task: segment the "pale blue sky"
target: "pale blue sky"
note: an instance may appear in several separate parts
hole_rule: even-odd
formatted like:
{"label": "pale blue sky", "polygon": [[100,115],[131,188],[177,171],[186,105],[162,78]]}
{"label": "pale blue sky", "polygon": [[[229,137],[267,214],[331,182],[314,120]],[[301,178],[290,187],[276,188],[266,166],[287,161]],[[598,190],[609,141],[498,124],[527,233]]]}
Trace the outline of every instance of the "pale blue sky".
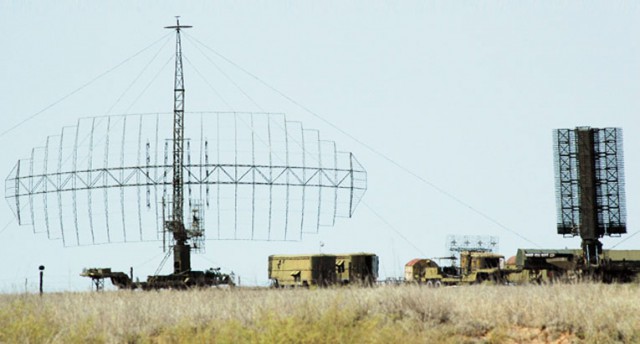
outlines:
{"label": "pale blue sky", "polygon": [[[168,2],[118,2],[98,4],[74,1],[30,2],[1,1],[0,6],[0,46],[1,132],[34,114],[166,34],[162,26],[173,25],[173,15],[181,15],[183,23],[195,26],[187,33],[221,53],[335,125],[435,185],[544,248],[577,247],[579,242],[555,235],[555,204],[551,134],[554,128],[617,126],[624,130],[629,232],[637,233],[640,184],[640,119],[640,8],[635,2],[472,2],[292,1],[190,2],[184,5]],[[499,235],[501,253],[508,256],[531,244],[440,193],[221,61],[220,65],[264,110],[286,113],[289,119],[319,130],[322,137],[335,141],[340,149],[353,152],[369,174],[369,189],[352,219],[344,219],[299,243],[208,241],[206,255],[193,257],[194,268],[205,269],[214,263],[241,276],[243,283],[265,285],[268,254],[317,252],[321,241],[325,243],[323,252],[371,251],[381,256],[381,277],[400,276],[405,262],[422,254],[372,213],[371,208],[428,256],[444,256],[446,235]],[[86,290],[91,285],[77,275],[83,267],[108,266],[125,271],[132,265],[140,278],[154,272],[162,255],[157,243],[149,243],[70,248],[11,223],[1,234],[0,291],[22,291],[27,277],[29,290],[35,290],[38,264],[47,265],[47,287],[52,290]],[[74,125],[79,117],[105,114],[151,55],[129,63],[0,138],[0,169],[6,177],[18,159],[28,157],[32,147],[42,145],[46,136],[58,133],[63,126]],[[129,109],[132,98],[117,105],[112,112],[171,112],[173,79],[171,62],[145,95]],[[256,106],[247,100],[186,42],[183,52],[236,110],[257,111]],[[187,111],[229,110],[186,62]],[[4,227],[13,216],[7,205],[0,207],[0,226]],[[639,248],[640,235],[621,244],[618,248]],[[158,57],[163,63],[172,55],[172,40]],[[607,248],[622,239],[604,240]]]}

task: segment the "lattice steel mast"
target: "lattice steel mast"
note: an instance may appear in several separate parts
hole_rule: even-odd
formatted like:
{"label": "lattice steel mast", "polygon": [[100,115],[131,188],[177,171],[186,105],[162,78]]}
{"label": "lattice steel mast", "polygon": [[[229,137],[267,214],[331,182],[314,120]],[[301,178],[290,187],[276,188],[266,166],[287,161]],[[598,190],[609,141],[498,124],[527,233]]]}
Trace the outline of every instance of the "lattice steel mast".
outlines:
{"label": "lattice steel mast", "polygon": [[179,24],[179,17],[176,17],[176,25],[164,27],[167,29],[175,29],[176,33],[175,79],[174,84],[174,116],[173,139],[173,178],[172,185],[173,189],[172,212],[171,219],[165,223],[166,229],[173,234],[175,242],[173,250],[174,256],[174,274],[186,272],[191,270],[190,263],[190,251],[191,247],[186,243],[189,238],[184,224],[183,209],[184,200],[183,191],[183,173],[184,141],[184,96],[185,92],[184,85],[180,30],[193,27]]}

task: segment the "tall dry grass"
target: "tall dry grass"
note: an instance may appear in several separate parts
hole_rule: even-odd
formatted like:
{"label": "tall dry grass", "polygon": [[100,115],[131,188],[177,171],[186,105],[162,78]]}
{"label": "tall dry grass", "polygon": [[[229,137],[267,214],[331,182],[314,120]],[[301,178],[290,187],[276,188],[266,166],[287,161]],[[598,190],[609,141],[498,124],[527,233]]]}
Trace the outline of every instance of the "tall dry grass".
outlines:
{"label": "tall dry grass", "polygon": [[218,289],[184,291],[76,293],[65,293],[38,295],[0,295],[0,342],[14,343],[171,343],[175,342],[260,343],[457,343],[585,342],[589,343],[640,342],[640,287],[636,285],[577,284],[540,286],[478,286],[432,289],[416,286],[334,289],[300,290]]}

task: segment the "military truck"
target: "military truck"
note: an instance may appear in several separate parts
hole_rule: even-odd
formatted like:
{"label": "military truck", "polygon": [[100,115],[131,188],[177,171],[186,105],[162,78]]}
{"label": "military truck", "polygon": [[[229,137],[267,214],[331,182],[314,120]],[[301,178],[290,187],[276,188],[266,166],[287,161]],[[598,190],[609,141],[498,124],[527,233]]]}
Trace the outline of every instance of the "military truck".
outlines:
{"label": "military truck", "polygon": [[[440,267],[433,259],[416,259],[412,260],[405,265],[405,281],[415,283],[424,284],[428,286],[438,287],[444,285],[474,284],[487,282],[500,283],[506,283],[506,277],[510,272],[505,269],[504,264],[504,256],[488,252],[466,251],[460,252],[460,266],[456,267],[453,263],[449,266]],[[454,261],[453,257],[449,257],[450,260]]]}

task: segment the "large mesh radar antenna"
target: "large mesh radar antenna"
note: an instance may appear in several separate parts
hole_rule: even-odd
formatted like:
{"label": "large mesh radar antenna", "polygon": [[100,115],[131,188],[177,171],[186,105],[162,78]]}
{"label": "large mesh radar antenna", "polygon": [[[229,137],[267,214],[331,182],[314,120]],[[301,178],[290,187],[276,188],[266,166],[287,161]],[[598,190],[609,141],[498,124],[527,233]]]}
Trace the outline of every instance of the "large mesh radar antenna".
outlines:
{"label": "large mesh radar antenna", "polygon": [[[203,250],[204,239],[235,240],[269,240],[298,241],[306,233],[317,233],[321,226],[334,226],[337,217],[351,217],[366,189],[366,172],[351,153],[339,151],[333,141],[322,140],[318,131],[304,128],[301,123],[288,121],[284,114],[227,112],[185,113],[184,104],[185,95],[180,34],[186,27],[178,22],[170,28],[176,31],[174,106],[172,114],[153,114],[81,118],[75,125],[62,128],[60,134],[47,137],[43,146],[32,149],[29,158],[18,161],[6,180],[5,195],[20,224],[31,226],[35,232],[44,233],[51,239],[61,239],[66,246],[138,241],[163,241],[174,250],[174,273],[190,270],[190,252]],[[205,221],[209,229],[205,234]]]}
{"label": "large mesh radar antenna", "polygon": [[554,141],[556,181],[557,228],[558,234],[565,236],[581,236],[585,257],[590,264],[597,264],[602,248],[599,238],[606,236],[618,236],[627,232],[624,186],[624,170],[622,140],[622,128],[602,128],[578,127],[574,129],[555,129],[554,134]]}

